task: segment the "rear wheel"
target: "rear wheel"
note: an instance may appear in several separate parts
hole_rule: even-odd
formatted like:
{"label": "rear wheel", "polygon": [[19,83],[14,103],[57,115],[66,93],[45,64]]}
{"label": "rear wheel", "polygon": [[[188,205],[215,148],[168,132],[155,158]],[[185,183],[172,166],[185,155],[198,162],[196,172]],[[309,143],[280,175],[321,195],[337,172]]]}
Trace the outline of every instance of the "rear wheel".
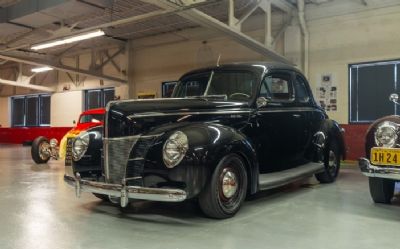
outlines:
{"label": "rear wheel", "polygon": [[209,217],[221,219],[228,218],[234,216],[239,209],[246,196],[247,184],[247,174],[244,162],[240,157],[234,154],[231,154],[226,156],[220,161],[212,175],[210,183],[206,185],[199,197],[199,203],[202,210]]}
{"label": "rear wheel", "polygon": [[48,139],[45,137],[42,136],[38,137],[33,141],[31,149],[31,156],[35,163],[39,164],[43,164],[48,162],[51,156],[50,153],[50,147]]}
{"label": "rear wheel", "polygon": [[395,181],[388,179],[372,177],[369,177],[369,185],[370,193],[372,198],[375,203],[381,203],[390,204],[392,198],[394,194],[394,191]]}
{"label": "rear wheel", "polygon": [[317,179],[320,183],[331,183],[335,181],[338,175],[340,167],[340,156],[338,144],[334,141],[332,141],[329,145],[329,146],[325,152],[324,157],[324,171],[315,175]]}

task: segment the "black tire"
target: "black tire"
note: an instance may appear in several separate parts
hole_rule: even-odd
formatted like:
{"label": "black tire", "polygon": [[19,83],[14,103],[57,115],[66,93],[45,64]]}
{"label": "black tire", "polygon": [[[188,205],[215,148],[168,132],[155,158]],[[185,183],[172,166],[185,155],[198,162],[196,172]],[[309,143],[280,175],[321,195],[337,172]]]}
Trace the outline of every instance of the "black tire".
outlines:
{"label": "black tire", "polygon": [[36,164],[43,164],[48,162],[50,158],[50,156],[46,157],[41,157],[40,154],[40,148],[44,142],[48,144],[49,142],[47,138],[42,136],[39,136],[33,141],[31,149],[31,156],[33,160]]}
{"label": "black tire", "polygon": [[[240,208],[246,196],[247,188],[247,174],[245,165],[242,159],[235,154],[231,154],[224,157],[218,164],[211,177],[211,181],[207,184],[199,196],[199,204],[204,214],[212,218],[222,219],[229,218],[235,215]],[[223,180],[232,180],[231,184],[226,184],[224,189],[223,186]],[[236,186],[236,188],[231,188]]]}
{"label": "black tire", "polygon": [[395,181],[388,179],[372,177],[369,177],[369,185],[370,193],[372,198],[375,203],[379,203],[390,204],[392,198],[394,194]]}
{"label": "black tire", "polygon": [[320,183],[331,183],[335,181],[339,173],[340,167],[340,160],[341,156],[339,150],[338,144],[334,141],[332,141],[327,148],[324,153],[324,171],[315,175],[317,179]]}
{"label": "black tire", "polygon": [[109,202],[109,198],[108,195],[101,194],[95,193],[93,193],[94,196],[104,201],[105,201]]}

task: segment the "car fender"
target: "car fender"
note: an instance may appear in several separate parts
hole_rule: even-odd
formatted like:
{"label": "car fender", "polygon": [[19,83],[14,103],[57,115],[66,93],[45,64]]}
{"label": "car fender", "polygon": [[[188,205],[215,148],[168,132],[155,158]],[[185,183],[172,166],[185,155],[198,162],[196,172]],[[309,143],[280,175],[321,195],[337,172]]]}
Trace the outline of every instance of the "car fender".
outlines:
{"label": "car fender", "polygon": [[339,125],[336,121],[329,119],[327,119],[322,122],[320,130],[324,133],[326,137],[325,142],[325,148],[332,141],[336,141],[338,144],[341,156],[342,156],[342,160],[346,160],[346,147],[344,138],[343,134],[345,131]]}
{"label": "car fender", "polygon": [[375,132],[378,125],[385,121],[390,121],[400,125],[400,116],[396,115],[389,115],[391,116],[386,116],[376,120],[368,127],[365,137],[365,147],[366,157],[369,158],[370,158],[370,149],[375,146]]}
{"label": "car fender", "polygon": [[[248,191],[252,194],[256,192],[258,187],[258,177],[259,167],[256,152],[252,143],[245,135],[238,130],[220,124],[212,123],[191,123],[168,131],[154,144],[158,144],[158,149],[152,148],[148,155],[155,161],[162,162],[161,153],[162,146],[171,134],[177,131],[181,131],[185,133],[188,138],[189,148],[184,158],[176,167],[171,170],[170,174],[175,180],[189,173],[182,174],[181,170],[185,167],[195,167],[196,173],[190,172],[191,176],[195,175],[199,179],[195,182],[200,184],[192,190],[195,194],[199,192],[209,180],[220,160],[225,156],[231,153],[234,153],[242,157],[246,165],[249,180]],[[158,161],[154,154],[159,155]]]}

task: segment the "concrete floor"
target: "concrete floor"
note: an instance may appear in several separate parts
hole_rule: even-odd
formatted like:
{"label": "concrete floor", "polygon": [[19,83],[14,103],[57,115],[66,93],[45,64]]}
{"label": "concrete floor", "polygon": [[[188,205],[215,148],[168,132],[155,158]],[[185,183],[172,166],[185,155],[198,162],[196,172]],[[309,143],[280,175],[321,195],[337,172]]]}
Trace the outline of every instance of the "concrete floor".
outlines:
{"label": "concrete floor", "polygon": [[63,183],[63,162],[52,161],[46,165],[36,166],[30,158],[30,147],[0,145],[0,249],[17,248],[51,249],[78,248],[164,248],[312,248],[363,248],[397,248],[398,242],[396,235],[400,230],[400,201],[396,199],[394,205],[374,205],[369,197],[367,179],[360,174],[356,167],[343,168],[337,183],[322,186],[312,179],[277,190],[262,193],[252,200],[245,202],[241,210],[234,218],[226,220],[213,220],[204,217],[195,203],[191,202],[175,204],[136,201],[126,210],[101,201],[89,194],[85,194],[79,199],[75,198],[74,191]]}

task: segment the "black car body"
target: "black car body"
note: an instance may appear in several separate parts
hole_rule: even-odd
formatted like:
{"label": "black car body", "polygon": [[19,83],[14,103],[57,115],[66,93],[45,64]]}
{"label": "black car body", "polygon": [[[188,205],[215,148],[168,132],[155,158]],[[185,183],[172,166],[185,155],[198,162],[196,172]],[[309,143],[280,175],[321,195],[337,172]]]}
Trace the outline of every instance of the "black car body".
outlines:
{"label": "black car body", "polygon": [[[371,196],[374,202],[379,203],[384,203],[389,204],[394,194],[395,187],[395,183],[400,181],[400,116],[392,115],[380,118],[371,124],[367,130],[365,144],[365,151],[366,157],[360,158],[359,162],[359,166],[363,174],[369,177],[369,186]],[[389,99],[396,104],[398,104],[398,94],[392,94]]]}
{"label": "black car body", "polygon": [[[237,212],[246,195],[255,194],[258,190],[273,188],[315,174],[320,182],[334,182],[339,170],[340,159],[345,157],[345,147],[341,129],[335,121],[329,119],[326,113],[315,102],[306,79],[296,68],[287,65],[272,63],[240,63],[192,71],[182,76],[171,99],[139,100],[115,101],[108,104],[103,134],[89,135],[84,139],[90,141],[82,153],[79,140],[76,147],[79,155],[75,158],[73,168],[67,168],[65,179],[68,183],[76,187],[77,195],[82,191],[95,193],[99,197],[110,196],[111,201],[116,199],[125,207],[130,199],[140,199],[162,201],[178,201],[198,197],[201,208],[209,216],[219,218],[230,217]],[[102,150],[104,157],[99,164],[98,156],[91,156]],[[97,161],[90,165],[90,160]]]}

